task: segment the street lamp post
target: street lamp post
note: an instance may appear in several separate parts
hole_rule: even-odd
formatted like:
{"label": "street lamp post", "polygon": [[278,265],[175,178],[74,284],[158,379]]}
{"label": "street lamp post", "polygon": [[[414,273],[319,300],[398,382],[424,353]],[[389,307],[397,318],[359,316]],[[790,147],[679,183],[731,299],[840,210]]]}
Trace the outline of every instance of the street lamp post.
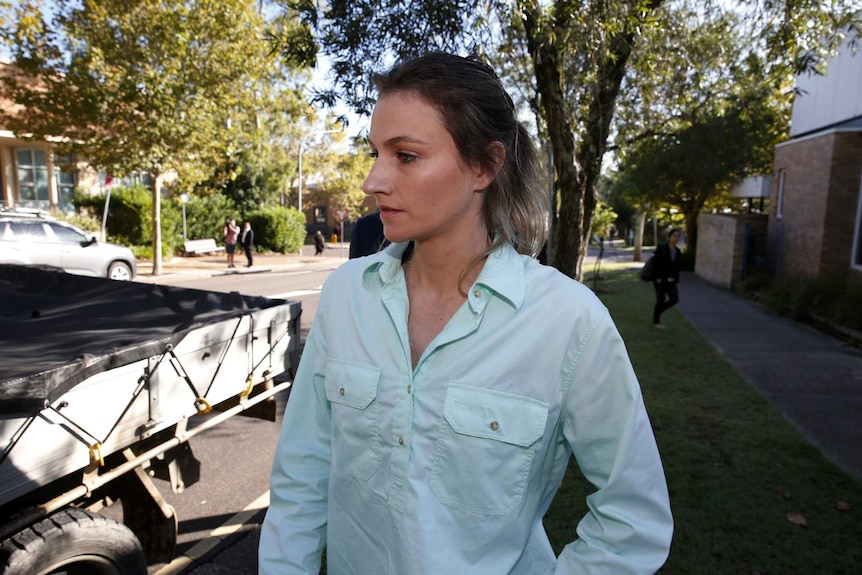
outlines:
{"label": "street lamp post", "polygon": [[340,132],[343,130],[330,129],[328,130],[320,130],[309,132],[302,137],[299,148],[298,167],[298,209],[302,214],[302,158],[305,144],[308,138],[312,136]]}
{"label": "street lamp post", "polygon": [[186,204],[189,198],[188,194],[184,193],[180,195],[180,199],[182,203],[182,208],[183,230],[183,238],[185,242],[187,239],[187,231],[186,208]]}

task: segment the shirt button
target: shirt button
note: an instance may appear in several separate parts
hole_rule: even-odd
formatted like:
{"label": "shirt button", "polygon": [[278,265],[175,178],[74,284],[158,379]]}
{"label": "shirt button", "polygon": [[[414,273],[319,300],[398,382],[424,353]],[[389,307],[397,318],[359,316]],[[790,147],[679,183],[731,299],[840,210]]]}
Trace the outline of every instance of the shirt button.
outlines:
{"label": "shirt button", "polygon": [[343,387],[339,389],[339,394],[340,396],[344,396],[345,394],[345,390]]}
{"label": "shirt button", "polygon": [[499,429],[499,423],[495,421],[490,422],[490,426],[491,430],[496,431]]}
{"label": "shirt button", "polygon": [[410,394],[412,390],[412,386],[410,385],[408,385],[407,388],[407,393]]}
{"label": "shirt button", "polygon": [[403,446],[404,444],[404,439],[401,435],[398,439],[398,442],[400,446]]}
{"label": "shirt button", "polygon": [[482,293],[481,291],[477,289],[478,290],[474,290],[473,294],[475,298],[480,298],[482,297]]}

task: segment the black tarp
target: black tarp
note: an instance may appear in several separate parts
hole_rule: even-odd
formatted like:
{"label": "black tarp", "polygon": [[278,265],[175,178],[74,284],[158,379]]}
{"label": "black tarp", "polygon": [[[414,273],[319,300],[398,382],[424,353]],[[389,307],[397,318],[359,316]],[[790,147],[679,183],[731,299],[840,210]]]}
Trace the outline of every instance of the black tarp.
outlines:
{"label": "black tarp", "polygon": [[34,413],[44,408],[78,383],[97,373],[163,353],[167,344],[176,345],[190,330],[205,324],[236,318],[247,312],[285,304],[284,300],[157,285],[78,276],[50,270],[0,264],[0,413]]}

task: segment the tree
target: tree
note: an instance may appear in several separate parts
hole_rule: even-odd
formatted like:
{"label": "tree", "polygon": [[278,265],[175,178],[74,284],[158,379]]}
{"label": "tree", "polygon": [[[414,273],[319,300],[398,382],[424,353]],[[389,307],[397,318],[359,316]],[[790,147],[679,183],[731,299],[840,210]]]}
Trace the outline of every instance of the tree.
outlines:
{"label": "tree", "polygon": [[41,140],[53,140],[61,153],[75,153],[92,165],[121,175],[133,171],[149,172],[153,181],[153,274],[161,273],[160,201],[163,177],[172,172],[189,182],[203,179],[211,165],[218,164],[229,152],[243,118],[252,117],[258,106],[257,81],[272,63],[262,21],[254,3],[243,0],[190,0],[182,2],[163,2],[152,0],[57,0],[51,15],[40,10],[38,2],[22,1],[1,33],[22,76],[6,78],[5,94],[24,108],[20,115],[4,117],[5,124],[17,134]]}
{"label": "tree", "polygon": [[[678,51],[678,47],[651,43],[673,22],[668,16],[693,5],[708,13],[735,9],[734,4],[679,0],[623,0],[585,1],[491,0],[478,9],[475,2],[460,0],[441,2],[416,2],[356,0],[333,0],[322,12],[310,1],[288,3],[300,10],[310,30],[314,31],[321,50],[332,60],[332,89],[320,92],[317,99],[329,105],[342,98],[361,114],[370,111],[372,97],[365,84],[371,68],[382,69],[395,58],[406,57],[431,49],[492,55],[505,47],[526,50],[528,65],[516,67],[530,79],[530,102],[536,113],[541,132],[547,135],[553,163],[555,198],[552,263],[567,275],[580,279],[596,198],[595,187],[600,174],[620,95],[631,98],[637,94],[624,90],[624,79],[634,54],[640,55],[646,69],[651,60]],[[826,6],[814,0],[760,0],[749,3],[745,16],[751,36],[751,51],[761,50],[770,66],[767,70],[769,80],[784,80],[790,72],[814,69],[839,38],[841,28],[854,20],[854,0],[837,0]],[[516,36],[515,42],[500,31]],[[653,76],[660,76],[664,71],[654,70]]]}
{"label": "tree", "polygon": [[319,167],[316,171],[322,182],[314,195],[326,196],[330,206],[348,209],[348,219],[356,219],[362,215],[361,207],[367,196],[362,190],[362,185],[373,164],[373,159],[364,151],[365,143],[358,138],[352,144],[348,152],[334,150],[330,147],[320,149],[320,153],[311,155],[312,161],[309,165]]}
{"label": "tree", "polygon": [[697,219],[707,201],[721,190],[727,191],[733,183],[750,174],[764,173],[771,163],[773,146],[777,143],[766,126],[781,124],[774,109],[762,100],[754,97],[746,102],[729,99],[722,107],[705,112],[685,127],[676,132],[641,141],[621,167],[627,184],[638,191],[642,202],[654,205],[669,205],[677,207],[684,216],[687,242],[689,246],[697,246]]}

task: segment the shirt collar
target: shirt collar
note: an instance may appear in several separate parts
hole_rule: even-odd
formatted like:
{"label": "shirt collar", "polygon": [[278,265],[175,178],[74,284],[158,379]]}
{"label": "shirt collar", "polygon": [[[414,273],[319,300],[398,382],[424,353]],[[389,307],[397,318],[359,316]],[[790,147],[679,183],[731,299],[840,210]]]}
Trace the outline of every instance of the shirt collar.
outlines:
{"label": "shirt collar", "polygon": [[[494,295],[504,300],[516,310],[523,305],[526,290],[523,265],[517,252],[510,244],[506,243],[493,251],[488,257],[475,285],[485,287]],[[363,288],[368,289],[372,279],[376,273],[383,285],[390,284],[400,276],[402,258],[410,243],[403,242],[391,244],[381,251],[369,257],[362,275]]]}

